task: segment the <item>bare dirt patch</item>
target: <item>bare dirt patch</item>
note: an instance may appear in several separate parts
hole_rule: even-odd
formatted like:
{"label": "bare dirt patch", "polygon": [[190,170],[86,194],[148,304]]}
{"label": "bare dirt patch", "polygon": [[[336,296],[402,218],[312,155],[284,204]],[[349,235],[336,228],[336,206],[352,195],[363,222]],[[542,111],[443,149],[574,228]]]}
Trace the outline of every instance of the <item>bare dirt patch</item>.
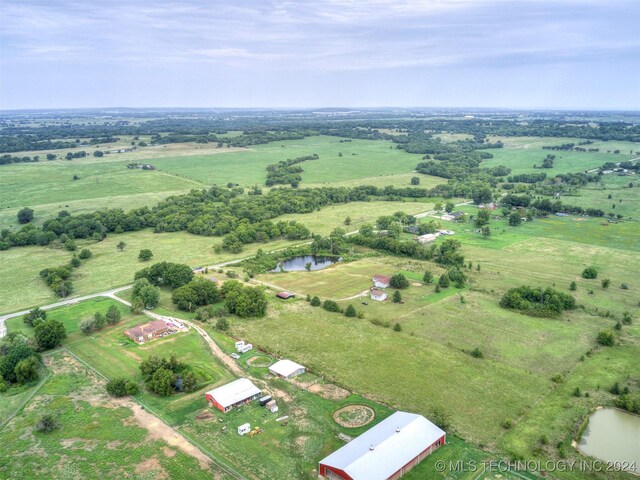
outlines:
{"label": "bare dirt patch", "polygon": [[375,417],[375,413],[373,409],[365,405],[350,405],[334,411],[333,418],[335,422],[344,427],[351,428],[363,427],[373,421]]}
{"label": "bare dirt patch", "polygon": [[270,358],[262,355],[257,355],[247,359],[247,364],[254,367],[266,367],[270,366],[273,362]]}
{"label": "bare dirt patch", "polygon": [[412,285],[412,286],[419,287],[421,286],[421,284],[417,282],[413,282]]}
{"label": "bare dirt patch", "polygon": [[150,413],[145,410],[139,405],[132,402],[130,407],[138,424],[149,431],[149,438],[153,440],[163,440],[170,446],[178,448],[187,454],[197,459],[202,469],[209,469],[211,460],[175,430]]}
{"label": "bare dirt patch", "polygon": [[169,477],[160,464],[159,460],[155,457],[152,457],[136,465],[135,470],[136,474],[143,474],[147,473],[154,472],[154,479],[165,479]]}
{"label": "bare dirt patch", "polygon": [[332,384],[320,384],[316,383],[307,390],[311,392],[317,394],[324,398],[331,400],[342,400],[347,397],[351,393],[349,391]]}
{"label": "bare dirt patch", "polygon": [[165,456],[165,457],[170,458],[174,457],[176,455],[176,451],[168,447],[163,447],[163,452]]}

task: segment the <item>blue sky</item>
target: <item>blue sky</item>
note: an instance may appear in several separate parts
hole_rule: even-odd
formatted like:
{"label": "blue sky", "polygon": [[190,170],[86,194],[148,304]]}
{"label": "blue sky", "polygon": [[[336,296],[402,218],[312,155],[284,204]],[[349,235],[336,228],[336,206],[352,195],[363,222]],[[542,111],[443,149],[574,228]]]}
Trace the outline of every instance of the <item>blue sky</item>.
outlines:
{"label": "blue sky", "polygon": [[3,0],[0,4],[0,109],[75,107],[225,107],[432,106],[463,107],[640,109],[640,0],[382,0],[236,1],[44,0]]}

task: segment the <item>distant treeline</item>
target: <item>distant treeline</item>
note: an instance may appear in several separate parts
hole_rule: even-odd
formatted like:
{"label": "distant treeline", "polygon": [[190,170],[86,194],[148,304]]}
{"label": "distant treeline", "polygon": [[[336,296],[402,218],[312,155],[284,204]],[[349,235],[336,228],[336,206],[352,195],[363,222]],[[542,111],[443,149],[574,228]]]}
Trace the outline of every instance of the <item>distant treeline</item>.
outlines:
{"label": "distant treeline", "polygon": [[[91,138],[90,144],[110,143],[125,135],[135,136],[144,135],[153,136],[154,143],[195,142],[218,142],[240,147],[276,141],[302,138],[313,135],[329,135],[357,139],[391,139],[408,152],[425,154],[450,153],[445,143],[437,147],[431,137],[440,133],[468,134],[472,139],[455,142],[473,144],[475,149],[500,148],[502,143],[487,143],[486,136],[507,136],[568,137],[607,141],[611,140],[640,142],[640,125],[620,121],[592,123],[588,121],[534,118],[526,122],[497,118],[475,118],[471,119],[453,118],[428,119],[422,118],[388,118],[392,115],[363,115],[360,119],[328,118],[320,119],[312,115],[265,113],[260,115],[236,113],[232,116],[224,113],[188,117],[172,116],[160,119],[142,116],[139,123],[116,121],[107,124],[73,123],[39,126],[3,121],[0,131],[0,154],[31,150],[54,150],[78,147],[80,138]],[[237,136],[225,135],[232,129],[244,132]],[[571,147],[583,151],[587,141]],[[383,134],[379,129],[388,131]]]}
{"label": "distant treeline", "polygon": [[300,224],[275,225],[264,222],[285,214],[298,213],[311,213],[327,205],[359,201],[382,200],[397,200],[405,197],[460,196],[468,186],[457,189],[455,185],[440,185],[433,189],[362,186],[351,188],[333,188],[329,187],[306,189],[275,188],[265,195],[242,195],[243,188],[225,188],[215,186],[207,190],[193,190],[187,194],[168,197],[152,208],[144,207],[125,212],[121,209],[106,209],[87,214],[71,215],[62,211],[57,218],[45,221],[42,227],[27,225],[14,232],[3,230],[0,234],[0,249],[7,249],[13,246],[46,245],[56,240],[63,234],[71,238],[101,240],[108,234],[152,228],[157,232],[186,231],[197,235],[214,236],[236,235],[241,243],[246,243],[244,238],[266,241],[277,236],[305,238],[310,232]]}

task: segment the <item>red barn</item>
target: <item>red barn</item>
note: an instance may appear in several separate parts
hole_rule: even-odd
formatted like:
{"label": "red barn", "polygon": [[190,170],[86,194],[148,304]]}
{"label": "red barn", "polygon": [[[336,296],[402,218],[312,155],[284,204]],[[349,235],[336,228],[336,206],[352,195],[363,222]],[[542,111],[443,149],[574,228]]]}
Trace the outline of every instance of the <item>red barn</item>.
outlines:
{"label": "red barn", "polygon": [[427,456],[445,443],[446,433],[421,415],[404,412],[395,413],[319,462],[319,477],[331,480],[397,480],[418,464]]}

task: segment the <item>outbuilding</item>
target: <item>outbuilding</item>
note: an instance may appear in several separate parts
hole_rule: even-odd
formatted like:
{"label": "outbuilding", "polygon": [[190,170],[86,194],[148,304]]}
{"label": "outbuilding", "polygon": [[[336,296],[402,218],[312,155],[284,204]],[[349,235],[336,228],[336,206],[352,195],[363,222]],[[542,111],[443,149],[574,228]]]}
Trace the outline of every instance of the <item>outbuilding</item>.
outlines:
{"label": "outbuilding", "polygon": [[387,295],[385,291],[374,288],[372,290],[371,288],[370,296],[372,300],[381,301],[383,301],[387,299]]}
{"label": "outbuilding", "polygon": [[372,281],[374,282],[375,287],[381,288],[385,288],[389,287],[391,279],[389,276],[381,275],[382,274],[377,274],[372,277]]}
{"label": "outbuilding", "polygon": [[206,400],[223,412],[227,412],[238,406],[248,403],[260,397],[261,391],[249,379],[242,378],[207,392],[205,395]]}
{"label": "outbuilding", "polygon": [[418,464],[427,456],[445,443],[446,433],[423,416],[406,412],[397,412],[319,462],[319,477],[334,480],[397,480]]}
{"label": "outbuilding", "polygon": [[290,298],[294,298],[295,296],[295,294],[288,292],[278,292],[275,297],[286,300]]}
{"label": "outbuilding", "polygon": [[438,236],[438,234],[429,233],[427,234],[421,235],[417,237],[415,237],[415,239],[418,243],[423,244],[429,243],[435,241]]}
{"label": "outbuilding", "polygon": [[305,367],[292,361],[287,359],[283,359],[275,363],[269,367],[269,372],[273,374],[286,379],[290,379],[301,374],[305,373]]}

